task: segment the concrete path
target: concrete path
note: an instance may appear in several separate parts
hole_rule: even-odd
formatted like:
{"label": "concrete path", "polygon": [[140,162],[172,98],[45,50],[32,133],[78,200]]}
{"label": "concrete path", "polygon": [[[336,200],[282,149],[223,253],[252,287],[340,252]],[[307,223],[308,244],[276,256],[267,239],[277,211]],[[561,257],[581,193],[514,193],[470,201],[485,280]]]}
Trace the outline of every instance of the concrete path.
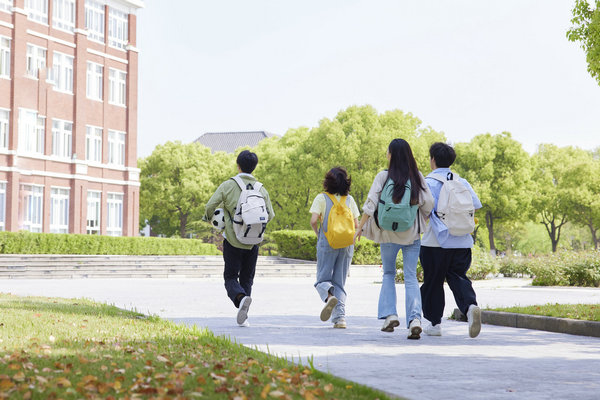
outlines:
{"label": "concrete path", "polygon": [[[250,318],[251,328],[240,328],[235,325],[235,309],[226,296],[221,280],[161,279],[0,280],[0,291],[23,295],[34,295],[89,298],[171,319],[179,323],[207,327],[217,334],[229,336],[241,343],[306,363],[312,355],[316,368],[410,399],[551,399],[574,398],[579,400],[600,398],[600,339],[545,332],[484,325],[480,336],[474,339],[467,337],[467,324],[443,320],[443,337],[423,337],[418,341],[406,340],[406,329],[398,329],[393,333],[380,332],[381,321],[375,319],[379,286],[369,281],[350,277],[347,284],[348,300],[346,305],[348,330],[333,330],[330,323],[322,323],[318,317],[322,305],[312,285],[312,279],[260,279],[255,283]],[[600,304],[600,289],[527,287],[528,281],[516,279],[498,279],[475,282],[480,306],[491,306],[541,304],[550,302],[569,303],[587,302]],[[402,320],[404,307],[403,286],[398,284],[398,310]],[[445,315],[449,315],[456,306],[448,289]]]}

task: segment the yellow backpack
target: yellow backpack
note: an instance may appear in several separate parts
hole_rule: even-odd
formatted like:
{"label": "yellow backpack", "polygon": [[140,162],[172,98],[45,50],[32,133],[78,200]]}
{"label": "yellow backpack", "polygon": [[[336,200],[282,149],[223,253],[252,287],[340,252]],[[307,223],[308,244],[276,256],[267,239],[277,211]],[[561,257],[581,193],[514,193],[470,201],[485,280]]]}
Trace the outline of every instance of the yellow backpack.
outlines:
{"label": "yellow backpack", "polygon": [[325,237],[326,237],[330,246],[335,249],[343,248],[352,245],[354,241],[355,229],[354,218],[350,209],[346,203],[347,196],[342,196],[339,202],[333,195],[326,192],[323,193],[331,199],[333,204],[329,212],[327,219],[326,230],[323,229]]}

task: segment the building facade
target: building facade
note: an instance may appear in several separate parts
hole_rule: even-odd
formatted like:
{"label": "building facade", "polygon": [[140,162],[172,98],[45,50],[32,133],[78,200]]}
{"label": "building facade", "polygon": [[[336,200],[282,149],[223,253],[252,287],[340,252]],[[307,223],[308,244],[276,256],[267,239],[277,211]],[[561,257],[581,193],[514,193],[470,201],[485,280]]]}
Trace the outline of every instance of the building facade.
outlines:
{"label": "building facade", "polygon": [[54,233],[81,233],[120,236],[137,236],[139,229],[139,170],[137,166],[137,110],[138,50],[136,46],[136,11],[144,5],[142,0],[0,0],[0,230]]}

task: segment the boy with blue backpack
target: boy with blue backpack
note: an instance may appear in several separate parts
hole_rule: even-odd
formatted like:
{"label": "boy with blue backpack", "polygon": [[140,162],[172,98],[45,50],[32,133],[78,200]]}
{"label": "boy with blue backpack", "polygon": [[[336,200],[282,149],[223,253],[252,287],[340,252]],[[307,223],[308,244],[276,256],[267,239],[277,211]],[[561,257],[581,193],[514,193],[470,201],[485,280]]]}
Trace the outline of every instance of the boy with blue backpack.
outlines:
{"label": "boy with blue backpack", "polygon": [[471,249],[473,245],[472,232],[475,226],[474,213],[482,204],[468,182],[450,169],[457,156],[452,146],[439,142],[431,145],[429,152],[432,172],[425,179],[435,200],[435,207],[430,216],[429,223],[421,241],[420,260],[424,274],[424,282],[420,288],[422,300],[423,316],[432,323],[423,330],[426,334],[432,336],[442,336],[441,321],[445,305],[444,280],[448,283],[459,309],[468,319],[470,337],[477,337],[481,328],[481,311],[477,304],[475,292],[469,279],[466,274],[471,264]]}

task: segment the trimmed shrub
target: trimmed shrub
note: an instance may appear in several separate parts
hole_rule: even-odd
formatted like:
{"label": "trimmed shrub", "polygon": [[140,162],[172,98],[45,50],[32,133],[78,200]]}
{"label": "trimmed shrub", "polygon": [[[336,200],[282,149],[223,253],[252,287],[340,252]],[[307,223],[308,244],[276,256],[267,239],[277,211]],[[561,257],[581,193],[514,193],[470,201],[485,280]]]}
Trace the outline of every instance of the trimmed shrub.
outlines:
{"label": "trimmed shrub", "polygon": [[499,272],[505,277],[530,277],[534,274],[531,270],[531,262],[527,258],[519,257],[510,256],[499,259]]}
{"label": "trimmed shrub", "polygon": [[475,245],[472,249],[472,261],[466,276],[473,280],[479,280],[486,279],[489,275],[494,276],[498,274],[499,270],[499,265],[497,259],[492,256],[485,250]]}
{"label": "trimmed shrub", "polygon": [[197,240],[189,239],[173,239],[149,237],[116,237],[92,235],[36,233],[22,231],[20,232],[0,232],[0,254],[76,254],[99,255],[221,255],[215,245],[203,243]]}

